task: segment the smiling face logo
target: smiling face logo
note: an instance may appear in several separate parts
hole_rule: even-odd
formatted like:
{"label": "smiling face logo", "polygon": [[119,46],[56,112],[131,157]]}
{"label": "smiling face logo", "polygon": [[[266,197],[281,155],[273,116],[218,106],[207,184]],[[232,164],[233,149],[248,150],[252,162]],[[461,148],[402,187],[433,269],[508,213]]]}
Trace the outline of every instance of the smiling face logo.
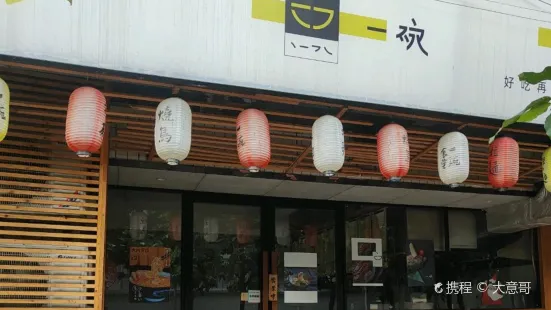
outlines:
{"label": "smiling face logo", "polygon": [[339,35],[353,36],[357,38],[381,41],[387,41],[387,21],[383,19],[359,15],[349,12],[340,12],[340,0],[252,0],[252,6],[251,15],[253,19],[285,25],[284,54],[287,56],[332,63],[338,63],[339,45]]}
{"label": "smiling face logo", "polygon": [[334,63],[338,63],[339,25],[339,8],[340,4],[339,0],[295,0],[293,1],[286,1],[285,6],[285,55],[289,56]]}

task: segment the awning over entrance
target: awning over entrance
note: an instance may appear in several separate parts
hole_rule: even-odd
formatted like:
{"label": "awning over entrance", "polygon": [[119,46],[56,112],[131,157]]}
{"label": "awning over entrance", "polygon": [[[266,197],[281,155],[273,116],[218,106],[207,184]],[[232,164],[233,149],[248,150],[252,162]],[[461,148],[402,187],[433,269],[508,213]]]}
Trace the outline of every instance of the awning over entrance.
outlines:
{"label": "awning over entrance", "polygon": [[390,204],[479,209],[483,209],[508,203],[528,200],[527,196],[464,192],[453,192],[438,190],[424,190],[412,188],[385,188],[374,186],[347,184],[340,184],[279,179],[273,179],[241,176],[158,170],[139,168],[111,166],[109,170],[109,185],[151,188],[156,188],[207,192],[290,198],[327,200]]}

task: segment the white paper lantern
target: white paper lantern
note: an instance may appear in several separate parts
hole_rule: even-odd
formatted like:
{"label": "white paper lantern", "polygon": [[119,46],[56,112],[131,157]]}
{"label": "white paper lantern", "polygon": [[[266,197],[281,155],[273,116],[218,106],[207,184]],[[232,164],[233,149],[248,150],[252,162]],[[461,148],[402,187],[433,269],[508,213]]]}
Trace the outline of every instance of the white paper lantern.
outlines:
{"label": "white paper lantern", "polygon": [[342,122],[337,118],[330,115],[325,115],[316,120],[312,128],[312,151],[314,164],[315,168],[326,176],[333,176],[336,172],[342,168],[345,158],[344,136]]}
{"label": "white paper lantern", "polygon": [[203,229],[204,233],[204,239],[208,242],[216,242],[218,239],[219,229],[219,225],[218,220],[219,219],[210,217],[211,218],[208,218],[204,219],[204,225]]}
{"label": "white paper lantern", "polygon": [[176,165],[181,161],[185,159],[189,154],[191,146],[192,114],[190,107],[185,101],[179,98],[169,98],[162,101],[158,106],[156,111],[155,134],[155,144],[157,155],[164,160],[170,165]]}
{"label": "white paper lantern", "polygon": [[290,237],[289,239],[290,233],[289,222],[288,220],[284,220],[279,222],[276,224],[276,236],[278,244],[283,245],[289,245]]}
{"label": "white paper lantern", "polygon": [[463,134],[459,132],[450,132],[440,138],[438,145],[438,167],[439,175],[443,183],[451,186],[452,187],[456,187],[467,179],[469,175],[470,164],[469,161],[469,146],[467,137]]}
{"label": "white paper lantern", "polygon": [[146,237],[147,233],[147,227],[148,217],[146,213],[142,211],[137,211],[139,212],[132,212],[130,216],[130,235],[132,239],[137,240],[142,240]]}

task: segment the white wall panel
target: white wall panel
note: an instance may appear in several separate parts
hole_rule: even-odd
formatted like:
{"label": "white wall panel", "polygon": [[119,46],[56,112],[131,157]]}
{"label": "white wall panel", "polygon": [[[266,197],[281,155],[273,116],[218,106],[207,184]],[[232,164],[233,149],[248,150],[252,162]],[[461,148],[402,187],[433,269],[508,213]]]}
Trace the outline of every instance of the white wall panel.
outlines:
{"label": "white wall panel", "polygon": [[[515,76],[524,71],[538,71],[551,63],[551,48],[538,46],[538,27],[551,28],[551,6],[536,0],[513,1],[437,0],[340,0],[340,11],[387,20],[387,40],[382,41],[339,34],[338,64],[284,56],[285,25],[251,18],[252,0],[116,0],[74,0],[72,6],[65,0],[25,0],[10,5],[0,1],[0,53],[102,68],[281,91],[472,115],[505,118],[516,113],[532,100],[544,94],[534,86],[525,92],[517,79],[511,89],[503,87],[505,76]],[[415,44],[408,50],[396,36],[401,24],[409,26],[413,17],[425,33],[422,43],[429,56],[423,55]],[[547,87],[547,93],[551,93],[551,83]]]}

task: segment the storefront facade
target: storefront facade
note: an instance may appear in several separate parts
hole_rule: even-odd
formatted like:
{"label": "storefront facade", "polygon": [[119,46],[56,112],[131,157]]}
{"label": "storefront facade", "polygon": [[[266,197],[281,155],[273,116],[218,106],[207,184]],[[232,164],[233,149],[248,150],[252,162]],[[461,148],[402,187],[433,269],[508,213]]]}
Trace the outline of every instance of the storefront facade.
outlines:
{"label": "storefront facade", "polygon": [[[108,270],[119,270],[119,277],[108,286],[105,298],[108,309],[122,309],[138,306],[128,285],[132,267],[127,266],[130,247],[164,246],[170,249],[174,261],[168,269],[174,272],[171,293],[164,295],[163,302],[146,304],[148,308],[210,309],[220,307],[231,309],[410,309],[496,308],[509,309],[542,308],[537,229],[505,234],[486,234],[484,211],[434,208],[418,208],[409,206],[345,203],[279,198],[262,198],[250,196],[115,187],[110,189],[108,204],[107,247]],[[128,236],[127,225],[118,221],[130,212],[148,212],[148,232],[138,239]],[[312,273],[310,289],[292,289],[289,280],[295,272]],[[482,291],[493,279],[509,286],[509,294],[490,296]],[[170,223],[176,216],[181,218],[181,236],[173,236]],[[421,252],[422,256],[413,259],[410,246]],[[443,283],[440,293],[435,292],[435,283]],[[371,246],[373,253],[365,252]],[[302,261],[301,255],[310,260]]]}
{"label": "storefront facade", "polygon": [[[7,309],[205,309],[319,310],[460,309],[551,309],[551,239],[549,200],[542,188],[541,155],[550,145],[539,120],[502,131],[518,143],[520,167],[516,184],[501,192],[488,181],[489,162],[488,139],[500,127],[501,122],[547,91],[545,83],[529,88],[516,79],[519,71],[540,71],[546,64],[551,43],[547,8],[538,2],[521,7],[508,1],[480,3],[460,1],[381,2],[369,6],[356,0],[302,3],[273,0],[230,2],[169,0],[161,4],[153,1],[7,1],[0,4],[0,78],[11,88],[11,106],[0,107],[9,117],[8,135],[0,144],[0,308]],[[66,145],[67,100],[72,92],[82,86],[94,87],[107,99],[102,149],[86,159],[77,157]],[[191,152],[178,166],[168,166],[155,149],[156,105],[170,96],[187,101],[191,111]],[[261,110],[269,120],[270,164],[254,174],[243,167],[236,151],[236,116],[250,107]],[[319,172],[313,161],[312,124],[323,115],[332,115],[343,127],[345,162],[333,177]],[[407,130],[409,172],[398,183],[382,178],[376,137],[382,127],[395,123]],[[438,140],[449,132],[461,132],[469,142],[469,177],[455,189],[444,184],[438,172]]]}

